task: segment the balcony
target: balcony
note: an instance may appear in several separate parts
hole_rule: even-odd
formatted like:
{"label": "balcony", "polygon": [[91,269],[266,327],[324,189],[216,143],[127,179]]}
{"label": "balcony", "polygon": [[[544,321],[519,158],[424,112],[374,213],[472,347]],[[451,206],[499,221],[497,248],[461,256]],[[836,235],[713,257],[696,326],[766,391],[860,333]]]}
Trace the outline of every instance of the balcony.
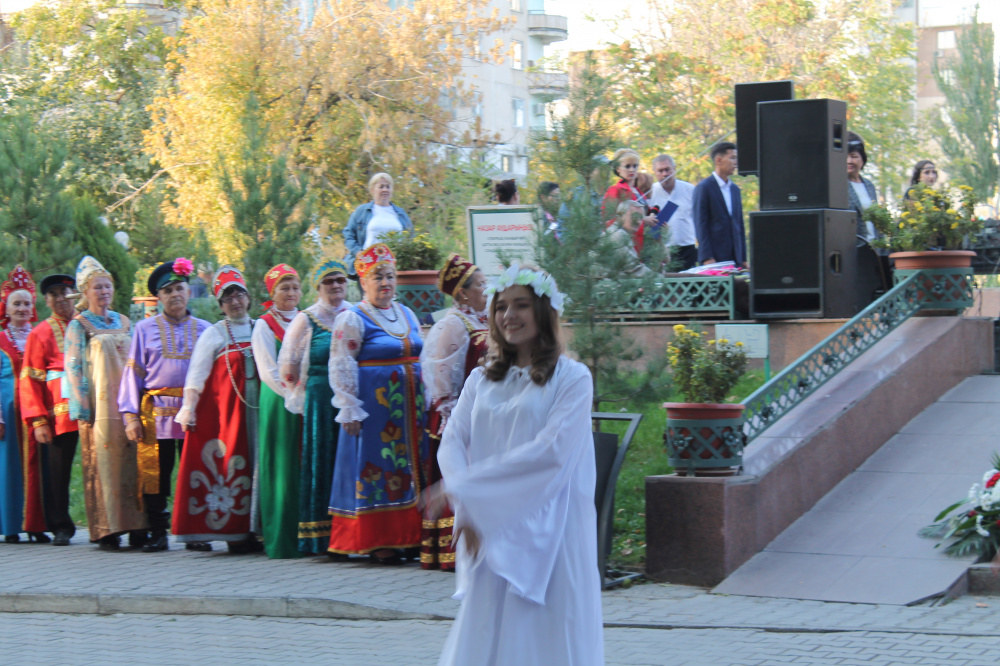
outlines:
{"label": "balcony", "polygon": [[529,94],[550,101],[567,97],[569,86],[569,77],[567,72],[559,71],[528,71],[528,78]]}
{"label": "balcony", "polygon": [[528,16],[529,36],[539,39],[545,45],[568,39],[568,17],[547,14],[542,10],[532,10]]}

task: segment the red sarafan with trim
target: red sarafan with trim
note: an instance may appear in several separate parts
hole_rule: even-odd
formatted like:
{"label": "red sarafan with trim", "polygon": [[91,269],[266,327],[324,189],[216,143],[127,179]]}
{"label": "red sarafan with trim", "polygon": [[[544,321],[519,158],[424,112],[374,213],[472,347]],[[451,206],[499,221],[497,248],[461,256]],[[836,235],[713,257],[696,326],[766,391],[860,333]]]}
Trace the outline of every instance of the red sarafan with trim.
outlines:
{"label": "red sarafan with trim", "polygon": [[248,443],[247,407],[243,400],[248,394],[247,380],[256,381],[256,377],[247,377],[244,350],[250,347],[250,342],[229,343],[224,352],[217,357],[195,411],[195,427],[186,434],[178,477],[172,531],[182,541],[241,541],[249,537],[253,466],[253,459]]}

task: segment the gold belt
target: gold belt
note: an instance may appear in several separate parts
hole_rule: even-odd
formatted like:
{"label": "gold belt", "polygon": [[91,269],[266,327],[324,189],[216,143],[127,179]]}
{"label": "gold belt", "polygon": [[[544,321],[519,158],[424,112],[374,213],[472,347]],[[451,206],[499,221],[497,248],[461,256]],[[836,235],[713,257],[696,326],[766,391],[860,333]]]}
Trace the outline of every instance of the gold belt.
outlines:
{"label": "gold belt", "polygon": [[183,397],[183,388],[160,388],[147,390],[143,395],[140,407],[140,417],[142,425],[142,437],[137,446],[137,456],[140,492],[144,494],[160,494],[160,478],[159,447],[156,432],[156,425],[154,409],[154,396]]}

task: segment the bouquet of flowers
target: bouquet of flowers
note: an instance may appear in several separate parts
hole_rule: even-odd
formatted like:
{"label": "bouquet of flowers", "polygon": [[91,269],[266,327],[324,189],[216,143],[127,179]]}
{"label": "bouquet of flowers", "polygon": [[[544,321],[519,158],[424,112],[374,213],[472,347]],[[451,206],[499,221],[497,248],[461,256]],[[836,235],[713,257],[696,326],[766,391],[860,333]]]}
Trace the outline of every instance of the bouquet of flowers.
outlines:
{"label": "bouquet of flowers", "polygon": [[668,344],[667,351],[674,382],[688,403],[725,403],[727,396],[745,372],[747,364],[747,356],[740,341],[734,344],[725,339],[704,341],[705,336],[682,325],[673,326],[675,338]]}
{"label": "bouquet of flowers", "polygon": [[864,219],[870,220],[880,236],[871,243],[874,247],[888,248],[892,251],[923,251],[935,248],[952,250],[961,249],[965,237],[980,232],[983,223],[974,217],[975,202],[972,187],[959,185],[957,195],[948,189],[935,189],[919,183],[914,190],[914,198],[908,201],[899,216],[894,217],[885,206],[874,204],[865,210]]}
{"label": "bouquet of flowers", "polygon": [[[994,558],[1000,546],[1000,455],[994,453],[992,460],[992,469],[985,472],[981,483],[973,484],[969,491],[968,497],[948,507],[937,516],[933,524],[923,528],[919,532],[921,536],[952,540],[944,548],[945,554],[957,557],[962,557],[973,554],[978,555],[980,560],[986,561]],[[956,514],[948,517],[952,512]]]}

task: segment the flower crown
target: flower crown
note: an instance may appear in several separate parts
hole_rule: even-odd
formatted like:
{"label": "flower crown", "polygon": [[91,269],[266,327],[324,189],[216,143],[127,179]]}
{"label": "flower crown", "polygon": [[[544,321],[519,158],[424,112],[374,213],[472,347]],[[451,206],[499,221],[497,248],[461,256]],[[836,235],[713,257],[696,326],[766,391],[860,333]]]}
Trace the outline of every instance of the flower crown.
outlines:
{"label": "flower crown", "polygon": [[499,293],[512,286],[526,286],[531,288],[538,297],[548,296],[552,307],[561,315],[563,311],[566,297],[563,293],[558,291],[557,284],[551,275],[542,271],[523,268],[516,261],[492,282],[484,291],[487,296],[487,303],[490,304],[495,294]]}

